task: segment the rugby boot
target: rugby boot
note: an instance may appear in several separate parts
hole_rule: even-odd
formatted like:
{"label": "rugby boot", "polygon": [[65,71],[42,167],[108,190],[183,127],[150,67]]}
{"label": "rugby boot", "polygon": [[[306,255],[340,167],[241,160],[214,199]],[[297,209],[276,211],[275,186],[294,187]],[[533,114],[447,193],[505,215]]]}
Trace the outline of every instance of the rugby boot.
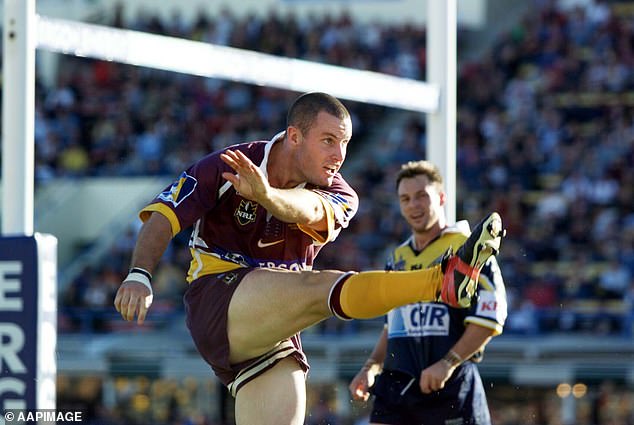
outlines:
{"label": "rugby boot", "polygon": [[453,307],[460,308],[468,308],[471,304],[476,289],[480,271],[488,259],[499,252],[501,240],[505,235],[505,231],[502,227],[502,221],[500,215],[496,212],[492,212],[476,226],[464,244],[456,251],[455,255],[451,253],[451,249],[446,253],[442,261],[443,283],[439,300]]}

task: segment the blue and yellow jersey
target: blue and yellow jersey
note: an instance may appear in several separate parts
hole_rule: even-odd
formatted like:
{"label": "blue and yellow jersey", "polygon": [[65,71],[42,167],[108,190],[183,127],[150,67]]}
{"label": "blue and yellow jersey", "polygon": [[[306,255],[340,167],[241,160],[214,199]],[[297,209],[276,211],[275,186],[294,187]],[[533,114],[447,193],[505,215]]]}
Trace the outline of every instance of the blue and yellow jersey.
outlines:
{"label": "blue and yellow jersey", "polygon": [[[491,257],[480,274],[477,300],[470,309],[453,308],[439,302],[414,303],[394,309],[387,314],[388,352],[384,365],[385,369],[405,372],[415,377],[419,376],[422,370],[441,359],[462,335],[467,324],[472,323],[492,329],[495,334],[501,334],[507,314],[506,294],[503,279],[495,257]],[[392,251],[387,263],[386,270],[412,270],[425,268],[440,263],[443,255],[450,246],[455,251],[462,245],[469,235],[469,226],[466,221],[462,221],[443,230],[440,236],[419,252],[413,248],[413,238],[409,239]]]}
{"label": "blue and yellow jersey", "polygon": [[[190,282],[205,275],[224,272],[241,267],[269,267],[293,270],[304,270],[312,268],[314,258],[325,243],[333,241],[356,213],[358,205],[358,196],[340,174],[336,174],[331,187],[319,187],[306,183],[298,185],[319,195],[327,213],[328,229],[321,233],[297,224],[281,222],[257,203],[242,197],[221,174],[234,171],[219,158],[223,150],[208,155],[186,170],[139,213],[144,222],[153,211],[164,215],[170,222],[173,236],[185,228],[194,225],[189,244],[192,258],[187,278]],[[239,150],[259,166],[263,173],[267,176],[267,162],[272,145],[284,138],[281,132],[270,141],[260,141],[234,145],[230,149]]]}

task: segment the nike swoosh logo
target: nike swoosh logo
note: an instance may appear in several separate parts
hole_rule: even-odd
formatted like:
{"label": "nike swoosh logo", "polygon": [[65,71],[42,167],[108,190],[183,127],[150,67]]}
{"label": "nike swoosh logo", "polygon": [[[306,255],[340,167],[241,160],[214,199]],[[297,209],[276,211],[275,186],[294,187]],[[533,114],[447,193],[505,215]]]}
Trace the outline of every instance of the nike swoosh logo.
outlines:
{"label": "nike swoosh logo", "polygon": [[257,243],[257,246],[261,248],[264,248],[272,246],[280,243],[285,241],[283,239],[281,240],[276,241],[267,243],[263,243],[261,239],[259,239]]}

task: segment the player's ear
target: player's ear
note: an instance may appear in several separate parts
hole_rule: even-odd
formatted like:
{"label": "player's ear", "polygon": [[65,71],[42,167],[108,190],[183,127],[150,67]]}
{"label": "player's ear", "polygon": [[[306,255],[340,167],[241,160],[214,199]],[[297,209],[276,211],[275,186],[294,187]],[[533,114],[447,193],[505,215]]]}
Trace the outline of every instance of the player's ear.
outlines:
{"label": "player's ear", "polygon": [[301,132],[297,127],[293,126],[288,126],[286,131],[286,135],[288,140],[290,144],[294,146],[299,144],[301,140]]}
{"label": "player's ear", "polygon": [[442,190],[439,194],[439,198],[440,206],[444,206],[444,205],[446,201],[446,193],[443,191]]}

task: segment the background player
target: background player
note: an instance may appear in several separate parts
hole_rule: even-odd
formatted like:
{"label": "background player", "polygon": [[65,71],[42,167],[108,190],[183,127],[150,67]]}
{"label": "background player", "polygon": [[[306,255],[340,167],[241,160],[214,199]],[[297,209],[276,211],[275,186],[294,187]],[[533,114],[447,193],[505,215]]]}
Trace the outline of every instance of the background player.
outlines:
{"label": "background player", "polygon": [[[354,399],[368,400],[370,387],[375,396],[371,420],[372,424],[410,424],[443,425],[450,423],[473,425],[483,425],[491,423],[486,397],[476,364],[491,337],[500,334],[507,315],[505,290],[503,280],[495,258],[491,257],[481,271],[477,302],[469,309],[458,309],[438,302],[416,303],[396,308],[388,313],[387,322],[369,359],[351,382],[349,388]],[[401,213],[411,228],[412,236],[392,252],[387,266],[388,270],[413,270],[427,267],[439,261],[447,248],[461,245],[469,234],[469,224],[464,220],[452,225],[446,224],[442,179],[438,168],[428,161],[415,161],[403,165],[396,178],[396,183]]]}
{"label": "background player", "polygon": [[421,300],[436,300],[444,284],[444,294],[458,305],[468,305],[475,286],[474,279],[483,261],[499,249],[501,221],[496,213],[489,215],[470,239],[469,249],[460,250],[441,266],[418,271],[347,273],[336,271],[311,272],[313,260],[323,244],[333,240],[355,214],[358,201],[356,194],[339,174],[352,133],[350,114],[338,99],[323,93],[309,93],[299,97],[289,109],[286,129],[268,142],[243,143],[206,156],[192,166],[139,213],[144,222],[133,253],[130,273],[117,292],[114,305],[125,319],[143,322],[152,299],[150,282],[151,274],[173,236],[193,224],[190,246],[193,257],[187,279],[190,285],[185,295],[187,324],[199,352],[236,398],[236,420],[238,424],[302,424],[305,408],[305,372],[309,369],[298,332],[334,314],[342,318],[366,318],[378,316],[397,306]]}

